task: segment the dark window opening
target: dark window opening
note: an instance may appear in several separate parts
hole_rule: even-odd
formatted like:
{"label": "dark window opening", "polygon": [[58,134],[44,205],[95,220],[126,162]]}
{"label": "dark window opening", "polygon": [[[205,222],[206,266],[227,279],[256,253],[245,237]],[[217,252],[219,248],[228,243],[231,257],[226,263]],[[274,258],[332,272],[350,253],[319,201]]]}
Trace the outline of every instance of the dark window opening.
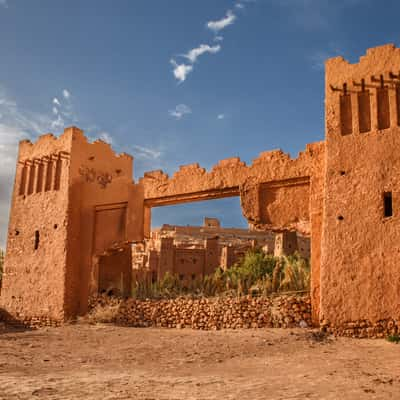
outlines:
{"label": "dark window opening", "polygon": [[384,217],[390,217],[393,215],[392,198],[392,192],[385,192],[384,195]]}
{"label": "dark window opening", "polygon": [[340,170],[340,175],[343,176],[347,173],[346,172],[342,170],[341,172]]}
{"label": "dark window opening", "polygon": [[397,84],[396,87],[396,100],[397,118],[397,125],[400,126],[400,84]]}
{"label": "dark window opening", "polygon": [[386,129],[390,127],[390,114],[389,95],[388,88],[383,86],[377,89],[377,109],[378,125],[378,129]]}
{"label": "dark window opening", "polygon": [[192,280],[195,280],[196,276],[195,274],[192,274],[191,278],[192,276]]}
{"label": "dark window opening", "polygon": [[358,109],[359,125],[359,129],[360,133],[364,133],[371,130],[371,122],[370,99],[370,91],[363,89],[363,91],[357,93],[358,101]]}
{"label": "dark window opening", "polygon": [[52,175],[53,165],[52,161],[48,161],[46,171],[45,189],[45,191],[47,191],[51,190]]}
{"label": "dark window opening", "polygon": [[179,279],[181,282],[184,278],[184,275],[182,274],[179,275]]}
{"label": "dark window opening", "polygon": [[60,188],[61,177],[62,167],[62,160],[59,158],[56,160],[55,171],[54,190],[59,190]]}
{"label": "dark window opening", "polygon": [[43,163],[39,163],[41,164],[38,164],[37,177],[36,188],[36,192],[38,193],[42,191],[43,181],[44,166]]}
{"label": "dark window opening", "polygon": [[29,172],[28,189],[27,193],[28,195],[33,193],[34,187],[35,174],[35,170],[36,168],[34,164],[33,163],[30,165]]}
{"label": "dark window opening", "polygon": [[27,180],[28,168],[25,164],[22,168],[20,185],[19,190],[19,194],[22,195],[25,193],[26,182]]}
{"label": "dark window opening", "polygon": [[341,130],[341,134],[344,135],[352,134],[352,112],[351,95],[347,93],[347,86],[345,83],[343,86],[343,92],[344,94],[340,96],[340,116]]}
{"label": "dark window opening", "polygon": [[37,229],[35,232],[34,250],[37,250],[39,246],[40,238],[39,232]]}
{"label": "dark window opening", "polygon": [[18,231],[20,230],[15,230],[15,236],[18,236],[20,232]]}

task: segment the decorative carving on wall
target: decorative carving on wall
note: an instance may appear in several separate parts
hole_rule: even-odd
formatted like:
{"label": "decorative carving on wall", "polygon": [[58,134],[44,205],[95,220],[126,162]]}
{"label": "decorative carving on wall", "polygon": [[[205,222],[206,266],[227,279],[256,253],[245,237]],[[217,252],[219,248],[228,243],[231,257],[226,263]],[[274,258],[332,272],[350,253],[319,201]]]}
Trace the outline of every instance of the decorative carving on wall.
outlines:
{"label": "decorative carving on wall", "polygon": [[80,167],[79,170],[80,175],[84,177],[86,182],[90,182],[91,183],[95,181],[96,177],[96,172],[94,168],[82,167]]}
{"label": "decorative carving on wall", "polygon": [[104,189],[106,188],[108,184],[112,182],[112,175],[108,173],[100,173],[97,177],[97,181],[100,186]]}
{"label": "decorative carving on wall", "polygon": [[104,189],[106,188],[108,184],[112,182],[112,175],[106,172],[99,172],[94,169],[95,168],[90,168],[85,166],[81,166],[79,170],[80,175],[84,177],[86,182],[91,183],[97,182],[100,186],[100,187]]}

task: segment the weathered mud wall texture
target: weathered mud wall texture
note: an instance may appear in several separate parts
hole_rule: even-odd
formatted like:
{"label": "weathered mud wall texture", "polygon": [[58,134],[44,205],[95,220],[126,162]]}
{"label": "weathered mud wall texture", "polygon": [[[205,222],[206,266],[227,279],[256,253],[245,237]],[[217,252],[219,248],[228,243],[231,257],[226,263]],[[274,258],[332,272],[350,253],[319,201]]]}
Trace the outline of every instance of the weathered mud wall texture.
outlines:
{"label": "weathered mud wall texture", "polygon": [[113,318],[114,322],[124,325],[138,327],[151,327],[188,328],[206,330],[248,328],[283,327],[283,328],[303,326],[311,326],[311,302],[308,295],[285,295],[276,297],[263,297],[253,298],[248,296],[237,298],[214,298],[192,299],[182,298],[170,300],[143,300],[127,299],[118,304],[118,300],[113,300],[103,296],[93,300],[92,305],[91,318],[96,320],[96,315],[101,316],[108,307],[117,305],[118,309]]}
{"label": "weathered mud wall texture", "polygon": [[8,231],[8,239],[1,295],[1,304],[6,310],[24,318],[26,314],[53,319],[63,319],[65,310],[65,277],[67,269],[68,228],[69,188],[69,173],[71,142],[71,136],[64,135],[57,139],[52,135],[42,135],[35,144],[25,141],[20,143],[17,166]]}
{"label": "weathered mud wall texture", "polygon": [[[109,281],[122,283],[123,291],[130,292],[131,252],[127,250],[129,241],[142,239],[143,221],[143,194],[135,192],[138,187],[132,183],[132,157],[124,154],[116,155],[108,144],[100,141],[89,143],[80,129],[73,127],[65,130],[59,138],[49,135],[42,135],[34,145],[28,141],[21,142],[19,152],[9,225],[7,249],[0,305],[14,317],[24,320],[30,317],[61,321],[86,312],[89,293],[99,291],[99,282]],[[134,207],[135,201],[129,201],[132,197],[141,199],[138,209]],[[116,263],[125,268],[113,268]]]}
{"label": "weathered mud wall texture", "polygon": [[327,60],[326,67],[326,162],[321,277],[321,319],[327,324],[345,331],[348,324],[366,320],[372,325],[379,321],[400,317],[400,271],[399,266],[400,218],[400,160],[399,156],[400,140],[399,120],[400,86],[399,68],[400,62],[400,50],[391,45],[371,49],[354,65],[339,57]]}

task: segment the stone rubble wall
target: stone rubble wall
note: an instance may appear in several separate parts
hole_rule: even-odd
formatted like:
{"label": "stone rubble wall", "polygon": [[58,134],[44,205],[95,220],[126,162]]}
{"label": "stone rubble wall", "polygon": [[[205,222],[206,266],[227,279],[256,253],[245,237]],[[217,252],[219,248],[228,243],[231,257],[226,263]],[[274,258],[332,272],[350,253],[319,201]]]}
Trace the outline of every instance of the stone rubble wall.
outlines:
{"label": "stone rubble wall", "polygon": [[[190,298],[181,298],[165,300],[143,300],[129,299],[121,301],[113,318],[113,322],[124,326],[143,327],[190,328],[195,329],[208,330],[250,328],[311,326],[311,303],[309,295],[288,295],[273,297],[255,297],[247,296],[239,297],[188,299]],[[104,297],[99,297],[92,302],[93,312],[100,307],[114,306]]]}
{"label": "stone rubble wall", "polygon": [[16,327],[38,328],[45,327],[57,327],[63,325],[64,321],[60,319],[59,320],[51,318],[47,316],[27,316],[19,314],[10,314],[4,310],[0,308],[0,323],[5,323],[8,325]]}
{"label": "stone rubble wall", "polygon": [[324,321],[320,324],[321,329],[336,336],[342,336],[356,338],[384,338],[390,335],[398,335],[400,332],[400,321],[391,318],[382,320],[374,322],[367,320],[363,320],[347,322],[344,323],[339,326],[332,326],[328,321]]}

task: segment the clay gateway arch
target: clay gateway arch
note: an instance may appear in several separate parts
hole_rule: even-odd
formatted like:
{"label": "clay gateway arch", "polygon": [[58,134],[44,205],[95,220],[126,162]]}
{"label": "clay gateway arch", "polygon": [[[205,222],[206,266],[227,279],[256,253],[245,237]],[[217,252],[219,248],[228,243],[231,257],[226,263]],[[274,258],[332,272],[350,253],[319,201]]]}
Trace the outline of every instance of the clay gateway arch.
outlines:
{"label": "clay gateway arch", "polygon": [[397,267],[400,217],[399,201],[400,161],[398,150],[400,146],[400,50],[391,44],[368,50],[358,63],[351,64],[340,56],[326,61],[325,92],[325,140],[308,145],[295,159],[280,151],[262,152],[249,166],[237,158],[222,160],[208,172],[196,164],[182,166],[171,178],[161,171],[148,172],[137,182],[133,182],[133,158],[126,154],[115,154],[109,145],[100,141],[89,143],[81,130],[75,127],[68,128],[57,138],[51,134],[41,135],[35,143],[24,141],[20,142],[9,224],[5,265],[0,300],[0,306],[16,318],[26,321],[30,319],[64,321],[86,312],[90,296],[97,293],[103,280],[120,280],[128,292],[131,269],[130,243],[144,241],[150,232],[151,208],[161,206],[231,196],[240,196],[243,214],[255,230],[297,230],[311,236],[311,298],[314,323],[344,329],[354,322],[372,325],[378,321],[400,319],[400,271]]}

